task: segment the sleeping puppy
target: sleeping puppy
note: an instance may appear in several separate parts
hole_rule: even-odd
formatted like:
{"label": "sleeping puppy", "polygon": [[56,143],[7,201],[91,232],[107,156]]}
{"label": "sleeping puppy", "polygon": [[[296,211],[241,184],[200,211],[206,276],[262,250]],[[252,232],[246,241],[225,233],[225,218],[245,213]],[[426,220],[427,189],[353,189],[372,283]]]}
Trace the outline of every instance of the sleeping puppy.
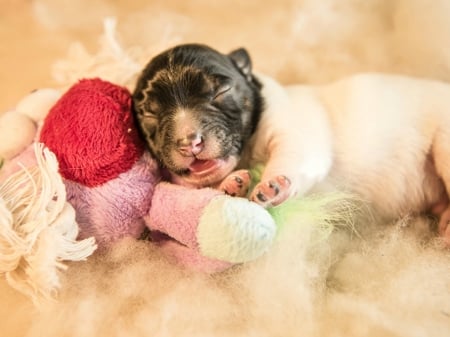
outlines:
{"label": "sleeping puppy", "polygon": [[361,198],[370,202],[381,216],[390,219],[413,213],[431,211],[440,215],[439,231],[450,246],[450,209],[448,203],[448,194],[450,186],[450,86],[439,82],[376,74],[361,74],[322,86],[295,85],[284,87],[270,78],[252,73],[250,56],[243,48],[226,55],[202,45],[191,44],[178,46],[162,53],[150,61],[139,78],[133,97],[135,111],[140,129],[151,151],[171,173],[175,181],[195,187],[218,186],[235,168],[245,168],[262,162],[265,166],[261,181],[254,189],[249,198],[265,206],[279,204],[294,194],[301,195],[331,185],[357,193]]}
{"label": "sleeping puppy", "polygon": [[223,55],[205,46],[197,45],[182,45],[158,55],[147,65],[138,81],[133,96],[135,110],[140,129],[151,151],[171,173],[173,180],[179,183],[196,187],[214,186],[221,182],[238,165],[242,151],[257,127],[263,107],[263,100],[261,94],[261,84],[251,73],[250,59],[244,49],[238,50],[228,55]]}

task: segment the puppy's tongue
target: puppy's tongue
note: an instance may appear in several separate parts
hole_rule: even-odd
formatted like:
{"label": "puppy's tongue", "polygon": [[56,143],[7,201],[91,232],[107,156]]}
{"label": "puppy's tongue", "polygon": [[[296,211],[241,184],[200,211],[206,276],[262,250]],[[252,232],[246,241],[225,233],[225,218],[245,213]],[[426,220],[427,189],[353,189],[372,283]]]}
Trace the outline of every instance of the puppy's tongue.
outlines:
{"label": "puppy's tongue", "polygon": [[190,171],[194,173],[198,173],[210,170],[217,166],[217,162],[214,160],[202,160],[196,159],[189,167]]}

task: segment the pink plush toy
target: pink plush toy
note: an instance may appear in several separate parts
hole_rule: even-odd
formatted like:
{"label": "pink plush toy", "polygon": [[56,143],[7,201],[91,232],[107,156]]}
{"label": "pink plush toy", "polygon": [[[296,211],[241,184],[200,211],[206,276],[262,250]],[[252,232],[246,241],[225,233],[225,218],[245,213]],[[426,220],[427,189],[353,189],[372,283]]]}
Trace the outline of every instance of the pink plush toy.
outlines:
{"label": "pink plush toy", "polygon": [[67,192],[67,199],[76,211],[76,219],[80,228],[80,238],[95,237],[99,246],[106,246],[126,236],[139,238],[147,225],[152,240],[159,243],[161,248],[183,265],[206,272],[220,271],[234,264],[253,260],[268,250],[275,236],[276,226],[268,212],[256,204],[242,198],[233,198],[215,189],[203,189],[195,190],[162,181],[160,167],[154,158],[146,151],[137,131],[131,110],[131,95],[127,89],[99,79],[85,79],[72,86],[53,106],[45,119],[39,139],[56,155]]}

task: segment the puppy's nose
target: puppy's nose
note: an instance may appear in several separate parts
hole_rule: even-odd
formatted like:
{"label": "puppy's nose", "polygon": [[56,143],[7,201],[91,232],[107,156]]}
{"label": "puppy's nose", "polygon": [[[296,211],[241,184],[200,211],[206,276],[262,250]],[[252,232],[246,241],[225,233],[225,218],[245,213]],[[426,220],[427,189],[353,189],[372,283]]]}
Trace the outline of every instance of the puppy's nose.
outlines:
{"label": "puppy's nose", "polygon": [[204,147],[204,140],[202,135],[198,133],[191,133],[185,137],[177,140],[177,146],[180,153],[184,155],[196,155],[200,153],[203,149]]}

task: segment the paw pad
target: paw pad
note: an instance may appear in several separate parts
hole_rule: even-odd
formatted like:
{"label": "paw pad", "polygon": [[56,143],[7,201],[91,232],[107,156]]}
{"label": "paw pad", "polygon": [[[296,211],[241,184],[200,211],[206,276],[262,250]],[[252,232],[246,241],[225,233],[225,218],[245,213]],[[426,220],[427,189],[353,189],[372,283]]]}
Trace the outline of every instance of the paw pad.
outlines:
{"label": "paw pad", "polygon": [[224,179],[222,183],[220,184],[219,189],[225,193],[231,196],[241,197],[245,197],[248,192],[251,180],[251,176],[248,170],[239,170],[232,173]]}
{"label": "paw pad", "polygon": [[250,198],[253,201],[265,207],[275,206],[279,204],[287,199],[289,195],[289,188],[291,184],[290,180],[285,176],[281,175],[267,181],[263,181],[256,186]]}

